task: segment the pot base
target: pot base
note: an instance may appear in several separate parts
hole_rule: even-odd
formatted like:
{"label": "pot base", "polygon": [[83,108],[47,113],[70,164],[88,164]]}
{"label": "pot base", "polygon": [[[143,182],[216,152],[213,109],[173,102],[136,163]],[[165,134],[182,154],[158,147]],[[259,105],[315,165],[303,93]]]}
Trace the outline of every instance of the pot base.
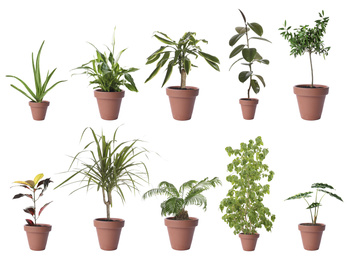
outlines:
{"label": "pot base", "polygon": [[99,218],[101,219],[95,219],[94,222],[94,226],[96,227],[99,243],[101,249],[107,251],[116,250],[118,247],[121,230],[124,225],[125,221],[122,219],[115,218],[111,218],[112,221],[108,221],[103,218]]}
{"label": "pot base", "polygon": [[166,89],[166,93],[169,97],[170,104],[172,113],[174,119],[182,121],[189,120],[191,119],[195,102],[196,96],[198,96],[199,90],[198,88],[194,87],[186,87],[186,89],[182,89],[179,87],[169,87]]}
{"label": "pot base", "polygon": [[259,237],[259,234],[246,234],[240,233],[239,236],[241,240],[242,247],[244,251],[254,251],[256,246],[257,241]]}
{"label": "pot base", "polygon": [[31,109],[33,119],[37,121],[41,121],[45,119],[46,114],[47,110],[48,105],[49,107],[50,102],[48,101],[43,101],[39,103],[31,101],[30,100],[29,105]]}
{"label": "pot base", "polygon": [[52,227],[51,225],[41,224],[36,225],[38,226],[33,226],[25,225],[24,228],[27,234],[27,237],[30,249],[34,251],[40,251],[45,250],[48,238],[49,232],[51,231]]}
{"label": "pot base", "polygon": [[303,223],[298,225],[298,229],[300,230],[304,249],[306,250],[313,251],[318,250],[320,245],[323,232],[325,229],[325,225],[323,224],[318,224],[314,225],[306,223]]}
{"label": "pot base", "polygon": [[251,120],[254,119],[256,108],[257,105],[259,100],[254,98],[246,99],[247,98],[243,98],[239,100],[239,102],[241,105],[242,112],[243,118],[247,120]]}
{"label": "pot base", "polygon": [[174,218],[166,218],[165,221],[165,225],[167,226],[171,247],[176,250],[186,250],[190,249],[192,241],[195,228],[198,224],[198,220],[199,219],[190,217],[190,220],[174,220]]}

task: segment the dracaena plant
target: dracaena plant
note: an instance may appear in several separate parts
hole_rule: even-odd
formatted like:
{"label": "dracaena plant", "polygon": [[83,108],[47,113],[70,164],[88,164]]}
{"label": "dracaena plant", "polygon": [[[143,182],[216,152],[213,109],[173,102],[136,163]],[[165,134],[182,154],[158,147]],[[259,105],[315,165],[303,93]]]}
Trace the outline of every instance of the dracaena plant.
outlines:
{"label": "dracaena plant", "polygon": [[13,198],[13,199],[17,199],[22,197],[26,197],[32,200],[34,206],[30,206],[24,209],[24,211],[32,216],[34,221],[30,220],[31,219],[26,219],[26,222],[31,226],[35,226],[37,225],[37,221],[40,216],[42,212],[52,201],[45,204],[38,211],[37,205],[37,201],[42,197],[48,186],[51,182],[50,178],[44,179],[42,180],[42,179],[44,175],[42,173],[35,176],[34,180],[20,181],[16,181],[13,183],[20,184],[15,187],[22,187],[29,190],[31,192],[30,194],[24,193],[26,194],[20,193],[16,194]]}
{"label": "dracaena plant", "polygon": [[257,233],[257,229],[264,226],[267,231],[271,231],[275,217],[268,208],[264,206],[263,201],[264,195],[270,193],[270,188],[269,184],[262,184],[261,180],[265,178],[269,182],[274,178],[274,172],[269,170],[268,165],[264,164],[263,161],[269,152],[267,148],[262,148],[263,144],[261,137],[259,136],[254,141],[250,139],[249,143],[240,143],[240,149],[233,149],[230,147],[226,147],[226,151],[229,156],[235,155],[235,159],[227,165],[228,172],[236,172],[226,177],[227,181],[232,184],[232,188],[227,192],[227,197],[222,200],[220,204],[220,209],[222,213],[225,209],[225,213],[222,218],[231,228],[234,228],[234,234],[253,234]]}
{"label": "dracaena plant", "polygon": [[301,26],[292,30],[294,30],[294,32],[291,31],[291,26],[287,26],[287,22],[284,23],[284,27],[278,29],[282,31],[281,34],[284,38],[289,41],[290,47],[291,48],[290,55],[294,55],[294,57],[301,56],[308,52],[311,70],[311,87],[314,87],[314,81],[312,60],[311,56],[313,52],[314,53],[320,55],[322,54],[324,58],[328,55],[328,51],[330,50],[330,47],[326,47],[322,39],[326,32],[326,28],[329,21],[329,17],[324,17],[324,11],[321,12],[323,13],[319,13],[320,19],[315,21],[315,26],[312,28],[307,25]]}
{"label": "dracaena plant", "polygon": [[316,189],[314,202],[310,203],[308,201],[306,198],[309,198],[313,192],[314,191],[310,191],[302,193],[297,194],[286,199],[287,200],[300,199],[304,199],[308,206],[307,208],[310,212],[312,224],[317,224],[317,220],[319,213],[319,208],[321,205],[322,207],[321,202],[325,195],[328,195],[338,200],[343,201],[341,197],[329,191],[330,190],[334,190],[334,188],[330,185],[323,183],[315,183],[311,185],[312,186],[310,187]]}
{"label": "dracaena plant", "polygon": [[[244,23],[243,27],[236,27],[235,29],[237,33],[229,39],[229,44],[232,48],[241,38],[245,38],[246,42],[235,47],[231,52],[229,58],[232,58],[239,54],[243,56],[239,58],[231,65],[230,69],[239,61],[244,60],[243,65],[248,66],[249,70],[246,70],[239,73],[238,78],[240,82],[245,83],[249,78],[249,85],[247,93],[248,99],[250,98],[250,90],[252,89],[257,95],[260,91],[260,87],[258,79],[265,88],[265,82],[264,78],[260,75],[253,73],[253,64],[256,62],[268,65],[270,60],[265,59],[258,53],[257,49],[252,47],[250,41],[253,40],[261,40],[266,41],[272,43],[266,39],[261,37],[263,34],[263,29],[261,25],[255,22],[251,23],[247,22],[246,18],[242,11],[239,10],[242,16]],[[251,30],[260,37],[249,37],[248,33]]]}
{"label": "dracaena plant", "polygon": [[[92,141],[88,142],[84,149],[75,155],[69,168],[73,174],[55,188],[55,189],[61,186],[78,182],[84,184],[70,193],[85,188],[88,190],[94,187],[102,193],[103,201],[106,207],[107,219],[110,220],[110,210],[113,204],[112,193],[114,190],[124,204],[125,198],[123,189],[126,188],[131,191],[138,191],[138,187],[141,182],[148,182],[148,170],[146,164],[137,159],[148,152],[145,148],[135,146],[140,140],[125,141],[123,142],[117,142],[116,136],[118,128],[115,131],[111,140],[107,140],[103,132],[99,137],[92,128],[86,128],[83,132],[81,137],[82,139],[87,130],[90,130],[92,137]],[[80,167],[74,168],[71,167],[76,161]],[[90,158],[84,158],[82,154],[89,153]],[[82,177],[77,181],[69,182],[76,177]]]}
{"label": "dracaena plant", "polygon": [[139,92],[136,86],[133,77],[129,74],[136,71],[139,69],[132,67],[127,69],[120,66],[119,61],[122,54],[126,49],[121,50],[116,56],[115,53],[115,29],[114,31],[112,45],[112,50],[107,47],[109,53],[103,53],[98,50],[93,44],[89,43],[91,45],[95,48],[96,52],[96,58],[93,59],[77,68],[76,69],[85,71],[80,74],[85,74],[94,79],[95,80],[90,81],[90,85],[96,85],[94,89],[100,88],[103,92],[120,92],[122,91],[121,87],[124,86],[130,91]]}
{"label": "dracaena plant", "polygon": [[173,40],[164,33],[160,32],[155,32],[153,36],[161,42],[165,44],[153,53],[147,58],[147,64],[153,63],[157,61],[156,67],[154,70],[146,80],[145,83],[152,79],[159,72],[162,67],[166,64],[166,74],[162,86],[163,87],[169,79],[175,66],[178,66],[178,69],[181,76],[181,88],[186,88],[186,80],[187,76],[193,67],[198,67],[191,62],[191,56],[197,59],[199,55],[204,58],[208,64],[216,70],[220,72],[219,65],[220,63],[218,58],[202,51],[200,46],[198,45],[200,42],[209,43],[203,39],[195,40],[196,32],[186,32],[181,39],[177,42]]}
{"label": "dracaena plant", "polygon": [[47,93],[60,83],[64,82],[67,80],[62,80],[57,82],[51,86],[49,87],[48,88],[48,84],[52,76],[56,70],[56,67],[50,74],[49,70],[44,81],[45,82],[42,82],[40,70],[40,59],[41,51],[45,41],[43,41],[41,45],[36,58],[36,62],[34,64],[34,55],[32,52],[32,65],[34,77],[35,89],[32,90],[24,81],[19,78],[15,76],[10,75],[6,75],[6,77],[11,77],[16,79],[21,82],[27,91],[29,93],[27,93],[19,88],[12,84],[11,83],[11,87],[12,87],[24,95],[28,98],[33,102],[39,103],[43,101],[43,99]]}
{"label": "dracaena plant", "polygon": [[207,199],[201,193],[207,190],[212,187],[216,187],[217,185],[221,185],[221,181],[216,177],[210,180],[206,178],[200,181],[191,180],[182,184],[178,190],[173,184],[166,181],[162,181],[157,188],[152,189],[148,191],[143,195],[143,199],[150,197],[159,195],[163,195],[167,196],[167,199],[161,203],[161,216],[174,215],[174,220],[188,220],[189,216],[187,210],[184,208],[189,205],[195,205],[201,207],[206,211],[207,203]]}

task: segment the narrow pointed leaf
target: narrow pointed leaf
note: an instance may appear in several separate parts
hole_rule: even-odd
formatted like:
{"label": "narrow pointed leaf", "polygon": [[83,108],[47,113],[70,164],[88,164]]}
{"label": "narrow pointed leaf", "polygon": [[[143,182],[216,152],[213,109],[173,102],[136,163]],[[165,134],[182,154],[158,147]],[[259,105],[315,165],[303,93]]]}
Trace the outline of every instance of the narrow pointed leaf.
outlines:
{"label": "narrow pointed leaf", "polygon": [[38,214],[39,217],[41,213],[51,202],[52,204],[52,201],[50,202],[45,204],[40,210]]}
{"label": "narrow pointed leaf", "polygon": [[33,221],[29,219],[26,219],[27,224],[30,226],[34,226],[35,225]]}
{"label": "narrow pointed leaf", "polygon": [[218,58],[212,55],[205,53],[201,51],[197,51],[199,52],[197,53],[206,59],[212,61],[212,62],[220,64],[220,62]]}
{"label": "narrow pointed leaf", "polygon": [[266,41],[272,43],[272,42],[264,38],[260,37],[250,37],[249,40],[252,39],[254,39]]}
{"label": "narrow pointed leaf", "polygon": [[245,34],[237,34],[233,36],[232,36],[230,40],[229,39],[229,44],[231,47]]}
{"label": "narrow pointed leaf", "polygon": [[187,76],[189,74],[191,66],[191,61],[187,58],[185,58],[184,66]]}
{"label": "narrow pointed leaf", "polygon": [[231,58],[237,55],[238,54],[244,49],[245,45],[246,44],[241,44],[243,45],[238,45],[238,46],[234,48],[230,54],[229,58]]}
{"label": "narrow pointed leaf", "polygon": [[164,81],[163,82],[162,87],[164,86],[169,79],[172,73],[173,67],[173,61],[170,61],[168,65],[167,70]]}
{"label": "narrow pointed leaf", "polygon": [[331,196],[332,197],[333,197],[341,201],[343,201],[343,199],[339,196],[338,195],[327,191],[322,189],[318,190],[322,192],[323,192]]}
{"label": "narrow pointed leaf", "polygon": [[41,173],[37,175],[36,176],[34,179],[34,185],[36,185],[39,181],[39,180],[43,178],[44,174]]}

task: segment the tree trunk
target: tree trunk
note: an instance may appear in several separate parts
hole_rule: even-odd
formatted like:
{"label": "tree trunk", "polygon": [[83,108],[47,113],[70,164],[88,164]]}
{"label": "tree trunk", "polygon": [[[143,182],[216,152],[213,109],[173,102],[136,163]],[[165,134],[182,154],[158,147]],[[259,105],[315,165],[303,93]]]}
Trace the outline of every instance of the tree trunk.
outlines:
{"label": "tree trunk", "polygon": [[187,75],[185,70],[183,69],[181,69],[181,88],[186,88],[186,77]]}

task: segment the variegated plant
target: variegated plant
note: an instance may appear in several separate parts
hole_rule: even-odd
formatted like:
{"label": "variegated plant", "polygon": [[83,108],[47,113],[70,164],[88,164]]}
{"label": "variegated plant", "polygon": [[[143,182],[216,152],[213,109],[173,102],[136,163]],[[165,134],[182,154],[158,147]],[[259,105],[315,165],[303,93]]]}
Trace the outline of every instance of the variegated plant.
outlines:
{"label": "variegated plant", "polygon": [[[12,199],[17,199],[23,197],[27,197],[31,199],[33,203],[33,206],[30,206],[24,209],[24,211],[32,216],[34,220],[26,219],[28,225],[33,226],[37,225],[37,220],[46,206],[50,204],[52,201],[47,203],[43,206],[42,206],[38,212],[37,207],[37,201],[42,197],[44,192],[47,188],[50,182],[53,182],[49,179],[51,178],[44,179],[42,180],[44,174],[40,173],[33,179],[35,180],[20,181],[16,181],[13,183],[21,184],[16,187],[22,187],[27,189],[31,191],[31,194],[24,194],[20,193],[15,195]],[[39,194],[36,193],[39,192]]]}

